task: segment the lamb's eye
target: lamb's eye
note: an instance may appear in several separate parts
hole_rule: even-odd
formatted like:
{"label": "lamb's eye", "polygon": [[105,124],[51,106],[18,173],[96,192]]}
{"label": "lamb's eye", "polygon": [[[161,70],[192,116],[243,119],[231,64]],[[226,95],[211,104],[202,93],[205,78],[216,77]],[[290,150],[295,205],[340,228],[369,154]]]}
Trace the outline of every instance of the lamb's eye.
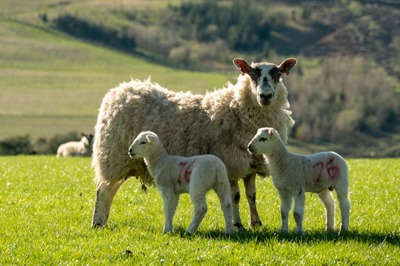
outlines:
{"label": "lamb's eye", "polygon": [[264,142],[268,140],[265,138],[260,138],[260,140],[259,138],[260,142]]}
{"label": "lamb's eye", "polygon": [[140,145],[142,145],[146,144],[146,142],[141,142]]}

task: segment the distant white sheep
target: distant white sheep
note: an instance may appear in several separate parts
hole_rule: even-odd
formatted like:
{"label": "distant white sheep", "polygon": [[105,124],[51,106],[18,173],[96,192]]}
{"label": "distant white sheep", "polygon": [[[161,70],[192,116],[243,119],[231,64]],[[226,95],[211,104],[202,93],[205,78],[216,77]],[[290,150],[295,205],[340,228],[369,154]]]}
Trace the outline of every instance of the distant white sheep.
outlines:
{"label": "distant white sheep", "polygon": [[93,134],[87,134],[81,133],[82,137],[80,141],[73,141],[62,144],[58,147],[56,156],[58,157],[62,156],[63,157],[84,156],[91,156],[92,154],[92,150]]}
{"label": "distant white sheep", "polygon": [[296,233],[304,234],[303,225],[303,221],[305,202],[305,192],[317,193],[324,204],[326,212],[326,230],[334,230],[334,221],[335,204],[330,191],[336,190],[338,200],[340,207],[342,221],[341,226],[341,230],[348,230],[349,225],[350,205],[348,197],[349,181],[347,164],[341,156],[334,152],[323,152],[310,155],[302,155],[290,153],[285,146],[276,130],[272,128],[260,128],[248,147],[249,151],[253,154],[266,154],[274,185],[279,192],[281,200],[281,211],[282,223],[281,232],[288,232],[288,219],[293,197],[295,202],[294,211],[294,216],[296,223]]}
{"label": "distant white sheep", "polygon": [[156,187],[160,190],[163,201],[165,220],[164,233],[172,232],[173,228],[172,222],[179,199],[179,194],[185,193],[189,193],[194,207],[194,212],[192,220],[185,233],[191,233],[195,232],[203,219],[207,211],[206,194],[212,188],[218,195],[225,220],[225,234],[229,235],[233,234],[234,229],[232,221],[232,205],[229,182],[226,168],[222,160],[213,155],[204,155],[189,157],[185,157],[168,155],[157,135],[152,132],[141,132],[133,142],[129,149],[128,155],[132,158],[143,158],[150,173],[154,179],[153,181]]}
{"label": "distant white sheep", "polygon": [[166,150],[170,154],[188,157],[203,154],[213,154],[220,158],[226,166],[233,199],[233,218],[235,228],[243,228],[239,213],[240,189],[237,181],[243,178],[250,214],[250,225],[255,226],[262,226],[256,207],[256,198],[255,177],[257,172],[261,177],[269,176],[268,170],[264,156],[247,153],[247,145],[259,128],[269,126],[276,128],[286,142],[289,129],[293,126],[294,122],[288,109],[287,90],[282,81],[281,74],[288,73],[296,64],[296,59],[287,59],[278,66],[271,63],[254,63],[250,66],[244,59],[235,59],[234,64],[241,72],[236,85],[228,83],[226,87],[201,95],[195,95],[190,92],[177,92],[170,91],[150,81],[133,80],[128,83],[123,83],[106,94],[102,102],[95,128],[95,140],[93,146],[93,160],[92,165],[96,173],[97,189],[92,226],[104,226],[107,222],[112,201],[119,188],[128,177],[136,176],[144,184],[151,184],[153,179],[141,159],[133,159],[125,152],[138,134],[143,131],[156,131]]}

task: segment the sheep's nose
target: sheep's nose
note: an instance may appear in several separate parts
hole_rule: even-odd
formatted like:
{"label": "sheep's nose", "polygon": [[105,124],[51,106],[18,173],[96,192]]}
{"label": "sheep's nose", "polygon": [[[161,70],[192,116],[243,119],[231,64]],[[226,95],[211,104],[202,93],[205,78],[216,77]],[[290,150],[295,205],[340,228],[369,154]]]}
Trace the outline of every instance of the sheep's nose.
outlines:
{"label": "sheep's nose", "polygon": [[273,96],[273,94],[272,93],[262,94],[264,93],[260,94],[260,98],[263,99],[267,100],[271,100]]}

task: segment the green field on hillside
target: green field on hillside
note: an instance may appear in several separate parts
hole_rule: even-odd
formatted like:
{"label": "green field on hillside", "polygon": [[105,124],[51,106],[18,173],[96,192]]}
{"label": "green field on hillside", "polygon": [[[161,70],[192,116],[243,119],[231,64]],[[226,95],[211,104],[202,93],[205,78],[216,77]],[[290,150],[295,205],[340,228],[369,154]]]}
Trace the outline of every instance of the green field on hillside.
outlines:
{"label": "green field on hillside", "polygon": [[[92,180],[94,175],[90,166],[91,158],[57,158],[50,156],[17,156],[1,158],[0,165],[0,250],[0,265],[53,265],[57,264],[80,265],[179,265],[259,265],[263,264],[308,265],[399,265],[400,258],[400,159],[357,159],[347,160],[350,172],[350,200],[352,205],[349,234],[339,236],[338,231],[328,234],[324,232],[325,225],[324,208],[316,194],[307,194],[304,225],[305,237],[294,235],[295,224],[291,213],[288,236],[280,234],[280,199],[271,179],[257,180],[257,205],[261,219],[265,227],[261,229],[251,229],[248,225],[249,221],[247,203],[244,196],[240,202],[241,216],[246,229],[236,233],[229,238],[224,238],[224,222],[217,196],[212,191],[207,195],[208,212],[196,235],[186,238],[181,237],[190,222],[193,208],[188,195],[182,195],[174,221],[175,233],[162,235],[164,219],[161,196],[158,190],[150,188],[147,195],[142,193],[137,179],[129,179],[120,189],[114,200],[108,225],[105,229],[94,229],[90,228],[95,196],[95,185]],[[336,229],[340,223],[340,210],[336,205]],[[125,250],[130,250],[132,255],[124,255]],[[241,183],[241,193],[245,192]]]}
{"label": "green field on hillside", "polygon": [[150,75],[152,81],[174,91],[192,91],[196,93],[203,93],[223,86],[232,76],[216,73],[209,73],[191,72],[173,69],[153,64],[126,54],[82,42],[65,35],[9,20],[0,20],[0,124],[5,125],[0,128],[0,139],[15,135],[23,135],[30,134],[34,140],[39,137],[47,137],[71,131],[81,131],[92,132],[101,101],[107,91],[123,82],[132,79],[147,79]]}

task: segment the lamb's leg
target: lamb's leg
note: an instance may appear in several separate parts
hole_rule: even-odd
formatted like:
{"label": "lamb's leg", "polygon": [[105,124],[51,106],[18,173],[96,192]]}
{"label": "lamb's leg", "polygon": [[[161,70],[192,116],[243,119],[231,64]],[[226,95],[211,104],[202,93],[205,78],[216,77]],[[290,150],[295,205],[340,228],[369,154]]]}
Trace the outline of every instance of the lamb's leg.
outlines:
{"label": "lamb's leg", "polygon": [[289,213],[291,208],[292,202],[292,195],[286,191],[280,190],[279,189],[279,193],[281,201],[281,214],[282,222],[281,229],[281,233],[288,233],[289,229],[288,225],[289,219]]}
{"label": "lamb's leg", "polygon": [[207,212],[206,196],[206,192],[201,191],[195,192],[196,191],[191,192],[190,196],[194,207],[194,211],[192,220],[190,224],[185,233],[186,234],[195,232],[200,224],[204,217]]}
{"label": "lamb's leg", "polygon": [[256,188],[255,183],[256,173],[252,173],[247,176],[243,179],[245,188],[246,197],[248,202],[250,213],[250,218],[251,226],[256,227],[262,226],[262,224],[257,211],[256,204]]}
{"label": "lamb's leg", "polygon": [[126,180],[126,178],[119,180],[114,186],[111,191],[107,201],[106,207],[105,218],[105,222],[107,222],[109,217],[110,208],[114,197],[120,187]]}
{"label": "lamb's leg", "polygon": [[95,202],[94,213],[92,221],[92,227],[104,227],[107,221],[108,215],[106,217],[106,213],[108,201],[109,197],[114,186],[118,181],[119,180],[113,180],[109,182],[111,183],[106,184],[99,182],[97,185],[96,199]]}
{"label": "lamb's leg", "polygon": [[351,205],[348,196],[348,186],[345,186],[341,188],[340,187],[336,187],[337,196],[341,213],[342,224],[341,225],[341,230],[345,230],[347,231],[349,227],[349,221],[350,211]]}
{"label": "lamb's leg", "polygon": [[232,209],[232,199],[230,194],[229,193],[229,189],[227,186],[227,189],[222,189],[218,190],[218,188],[216,191],[219,198],[225,221],[225,233],[226,235],[230,235],[234,233],[234,229],[232,220],[233,216]]}
{"label": "lamb's leg", "polygon": [[335,203],[332,197],[331,192],[327,189],[324,190],[318,194],[320,198],[324,205],[326,212],[326,231],[330,230],[334,230],[335,222],[335,216],[334,218],[335,212]]}
{"label": "lamb's leg", "polygon": [[302,188],[299,193],[298,195],[294,195],[295,206],[294,207],[293,214],[295,219],[296,225],[296,233],[304,235],[303,225],[303,221],[305,204],[305,190]]}
{"label": "lamb's leg", "polygon": [[232,204],[233,208],[232,207],[233,217],[233,226],[237,228],[238,230],[242,230],[244,228],[242,224],[239,212],[239,211],[240,191],[238,181],[230,181],[231,195],[232,200]]}
{"label": "lamb's leg", "polygon": [[163,202],[163,206],[165,217],[165,225],[163,231],[163,233],[173,232],[173,218],[178,204],[179,196],[179,195],[174,193],[174,189],[169,187],[163,187],[165,188],[160,188],[160,190]]}

